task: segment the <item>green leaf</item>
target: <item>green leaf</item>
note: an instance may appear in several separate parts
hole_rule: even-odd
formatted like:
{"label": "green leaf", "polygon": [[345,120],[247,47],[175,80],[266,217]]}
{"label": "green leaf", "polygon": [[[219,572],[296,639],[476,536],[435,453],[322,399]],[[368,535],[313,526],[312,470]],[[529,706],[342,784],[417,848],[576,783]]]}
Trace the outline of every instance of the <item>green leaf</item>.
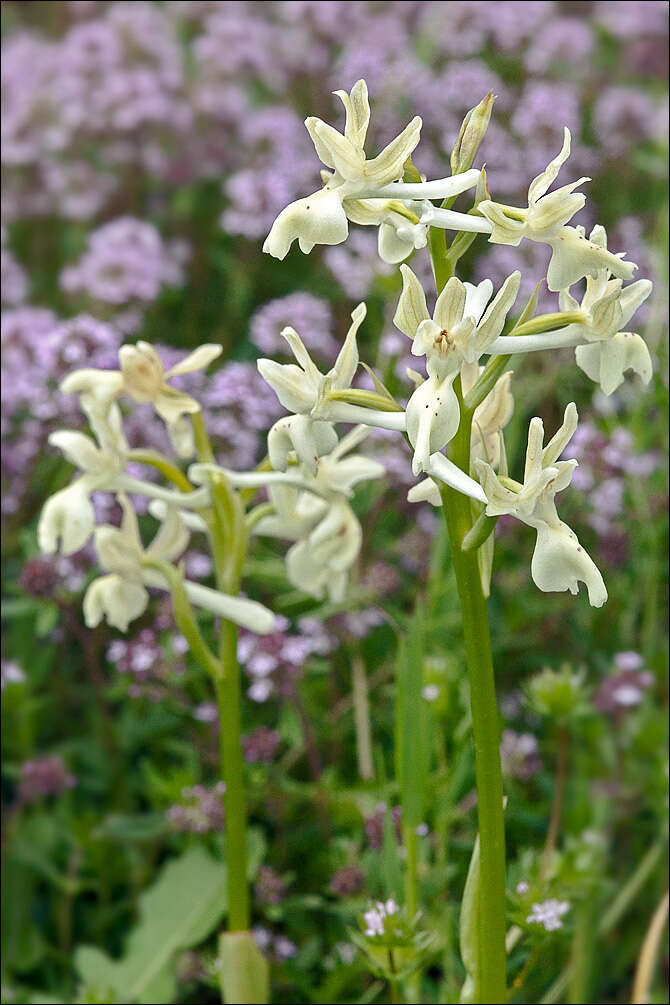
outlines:
{"label": "green leaf", "polygon": [[226,892],[225,867],[200,848],[192,847],[178,859],[170,861],[162,870],[157,882],[140,897],[140,920],[128,939],[125,956],[119,960],[113,960],[94,947],[80,946],[75,955],[75,966],[88,987],[98,991],[108,989],[116,995],[119,1001],[150,1005],[156,1002],[173,1002],[176,991],[174,959],[177,952],[190,948],[202,942],[219,922],[225,910]]}
{"label": "green leaf", "polygon": [[480,870],[480,847],[479,836],[477,836],[472,854],[462,900],[459,927],[460,954],[466,971],[466,979],[461,991],[460,1002],[466,1003],[474,1001],[475,982],[478,969],[478,926],[479,904]]}
{"label": "green leaf", "polygon": [[232,1005],[242,1002],[252,1005],[263,1005],[269,1000],[269,974],[267,961],[258,948],[250,932],[228,932],[221,935],[219,944],[221,965],[220,976],[223,1001]]}

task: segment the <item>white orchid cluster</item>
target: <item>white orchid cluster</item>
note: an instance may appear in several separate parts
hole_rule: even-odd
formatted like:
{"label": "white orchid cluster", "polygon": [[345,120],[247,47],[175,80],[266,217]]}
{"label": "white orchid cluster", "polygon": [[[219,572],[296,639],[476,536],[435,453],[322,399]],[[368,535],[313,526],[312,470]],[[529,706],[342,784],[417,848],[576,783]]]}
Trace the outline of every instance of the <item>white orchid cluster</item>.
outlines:
{"label": "white orchid cluster", "polygon": [[[193,491],[173,490],[125,473],[130,462],[146,457],[130,449],[123,432],[122,414],[118,399],[124,396],[136,402],[150,402],[165,422],[173,444],[181,456],[193,455],[193,435],[185,417],[201,410],[195,399],[169,386],[167,379],[203,368],[220,354],[221,346],[203,345],[166,373],[154,347],[144,342],[120,348],[118,371],[83,369],[70,374],[61,384],[63,393],[76,393],[92,428],[93,438],[79,431],[60,430],[48,438],[80,472],[75,480],[47,500],[38,522],[38,542],[42,552],[73,554],[93,539],[98,558],[105,575],[92,581],[83,599],[86,624],[93,628],[104,619],[122,631],[145,611],[149,598],[147,587],[169,590],[173,580],[167,568],[184,553],[192,527],[207,530],[204,516],[211,506],[210,488],[188,486]],[[261,634],[273,631],[275,616],[262,604],[187,581],[182,584],[189,602]],[[102,491],[114,493],[124,513],[120,527],[97,525],[91,494]],[[131,495],[147,496],[153,512],[158,515],[161,523],[150,545],[143,546]],[[148,454],[146,459],[160,467],[166,459]]]}
{"label": "white orchid cluster", "polygon": [[[413,447],[413,474],[429,476],[410,489],[409,500],[441,504],[440,485],[451,486],[484,506],[486,518],[511,514],[538,531],[530,573],[541,591],[578,591],[578,582],[585,582],[591,604],[600,607],[608,597],[601,575],[570,529],[557,516],[554,496],[568,486],[577,461],[559,460],[577,426],[575,404],[567,405],[564,423],[545,448],[541,419],[531,421],[523,484],[508,477],[503,432],[514,406],[506,363],[511,355],[573,346],[577,364],[608,396],[622,383],[626,370],[634,370],[646,384],[651,378],[651,357],[640,335],[623,330],[652,289],[647,279],[627,284],[637,266],[608,250],[605,229],[598,225],[589,234],[568,222],[585,204],[585,195],[574,190],[590,179],[583,178],[549,192],[570,152],[570,134],[566,127],[562,150],[529,186],[527,208],[509,206],[490,199],[484,171],[470,169],[489,120],[493,98],[490,94],[466,117],[451,159],[453,176],[431,181],[420,178],[410,159],[420,139],[421,119],[416,118],[375,158],[367,159],[364,148],[370,118],[367,85],[360,79],[349,93],[337,91],[346,113],[344,135],[314,116],[305,121],[321,162],[330,170],[322,172],[323,188],[285,208],[275,220],[263,250],[283,260],[295,239],[306,254],[317,244],[332,245],[346,241],[349,222],[379,227],[379,254],[385,262],[399,263],[428,244],[431,229],[459,231],[450,260],[456,262],[457,241],[488,233],[490,242],[518,246],[523,239],[546,243],[553,249],[546,279],[548,289],[559,294],[559,312],[537,316],[533,298],[515,323],[507,319],[517,299],[522,275],[514,271],[495,294],[490,279],[474,286],[451,275],[441,289],[431,317],[422,285],[407,264],[400,264],[403,286],[393,323],[411,340],[411,353],[425,359],[426,376],[407,371],[416,388],[402,409],[377,381],[374,394],[351,386],[358,361],[356,332],[366,312],[363,304],[354,310],[353,323],[333,370],[324,375],[316,368],[295,330],[283,330],[298,365],[259,360],[260,371],[291,415],[277,422],[269,437],[271,463],[281,471],[294,457],[304,477],[318,480],[339,449],[334,423],[348,422],[404,432]],[[273,518],[272,527],[299,542],[291,551],[295,576],[310,547],[304,527],[301,538],[296,497],[292,498],[293,520]],[[458,467],[444,451],[456,438],[466,415],[471,425],[469,465]],[[450,210],[454,197],[476,187],[475,202],[468,214]],[[587,288],[579,301],[571,287],[585,279]],[[286,510],[285,500],[276,499],[277,511]],[[372,466],[362,477],[375,477]],[[318,508],[311,497],[307,509]],[[343,524],[339,533],[349,541]]]}
{"label": "white orchid cluster", "polygon": [[[346,240],[349,222],[379,227],[379,253],[386,262],[400,263],[446,228],[460,232],[449,252],[452,266],[467,243],[483,232],[494,243],[546,242],[553,250],[546,285],[559,293],[559,312],[537,316],[534,297],[514,321],[508,320],[518,296],[521,274],[513,271],[496,293],[488,279],[475,286],[452,275],[442,284],[431,316],[422,285],[407,264],[400,264],[403,285],[393,322],[410,341],[412,354],[425,360],[425,374],[407,371],[415,386],[405,407],[395,401],[375,375],[374,392],[354,386],[360,360],[356,336],[366,314],[365,303],[357,306],[339,356],[327,374],[317,368],[298,333],[289,327],[282,332],[296,360],[291,365],[260,359],[258,369],[289,413],[268,431],[268,463],[243,474],[218,467],[195,433],[201,416],[198,401],[171,386],[169,379],[205,367],[220,354],[220,346],[204,344],[167,372],[152,345],[142,342],[120,348],[118,370],[78,370],[63,381],[62,391],[77,394],[93,433],[58,430],[49,439],[80,471],[73,483],[46,501],[37,535],[43,552],[71,554],[93,538],[104,576],[92,582],[83,601],[87,624],[95,626],[103,619],[123,630],[147,608],[147,586],[175,590],[175,564],[193,532],[209,535],[232,519],[224,539],[238,550],[251,533],[289,540],[286,564],[290,582],[312,596],[341,602],[361,546],[361,526],[350,504],[355,486],[384,475],[382,464],[355,452],[372,426],[405,434],[413,450],[413,474],[425,476],[409,491],[409,499],[441,505],[443,485],[472,498],[474,546],[481,548],[499,515],[512,514],[538,532],[530,573],[540,590],[576,592],[583,581],[595,607],[608,597],[600,572],[556,512],[555,495],[569,485],[576,461],[560,459],[577,425],[575,404],[566,406],[564,424],[545,447],[541,419],[531,420],[523,483],[508,476],[503,433],[514,408],[508,358],[521,353],[573,346],[578,366],[610,395],[631,368],[646,382],[651,378],[651,358],[640,336],[623,330],[652,289],[647,280],[628,283],[636,266],[608,250],[604,228],[596,226],[587,239],[582,228],[568,225],[586,198],[576,191],[586,178],[549,191],[571,149],[568,129],[561,152],[529,186],[527,208],[512,207],[491,200],[484,171],[471,168],[489,119],[494,96],[489,95],[466,117],[452,156],[452,177],[430,181],[421,179],[410,160],[420,138],[421,120],[417,117],[375,158],[367,159],[364,147],[370,116],[367,87],[361,79],[349,93],[337,92],[346,110],[344,135],[315,117],[305,122],[323,164],[323,188],[279,213],[263,249],[283,259],[296,238],[302,251]],[[121,401],[151,403],[165,424],[178,459],[199,458],[184,474],[173,462],[152,451],[130,450],[123,432]],[[254,601],[182,579],[180,588],[190,602],[261,633],[273,630],[273,613]],[[114,492],[124,512],[120,528],[96,525],[92,493]],[[145,495],[160,526],[150,546],[143,546],[131,496]],[[127,465],[138,461],[155,466],[175,484],[169,488],[130,475]],[[453,198],[475,187],[475,203],[467,214],[450,210]],[[448,451],[467,428],[467,463],[455,464]],[[263,487],[270,499],[246,513],[244,499]],[[570,289],[585,278],[581,301]],[[355,427],[340,438],[340,423]]]}
{"label": "white orchid cluster", "polygon": [[[185,552],[191,533],[210,534],[216,483],[229,494],[245,489],[267,488],[271,500],[248,514],[245,531],[294,541],[287,555],[287,575],[293,584],[316,597],[345,598],[348,573],[360,551],[361,529],[349,502],[357,483],[385,473],[380,463],[352,453],[370,430],[361,426],[339,440],[331,423],[310,421],[299,414],[275,424],[267,440],[272,469],[242,473],[220,468],[209,459],[188,466],[188,477],[157,452],[130,449],[124,433],[120,399],[151,404],[164,421],[177,456],[188,460],[196,452],[192,418],[201,411],[197,400],[169,385],[169,378],[202,369],[220,355],[221,346],[204,345],[166,372],[153,346],[142,342],[120,348],[118,370],[78,369],[61,383],[63,393],[76,393],[94,436],[66,429],[52,433],[49,439],[79,471],[77,478],[46,501],[38,525],[38,542],[42,552],[72,554],[92,540],[104,575],[92,581],[84,597],[84,613],[87,626],[94,627],[104,619],[122,631],[145,611],[149,597],[147,587],[174,589],[174,562]],[[259,603],[186,580],[181,583],[189,602],[262,635],[274,630],[274,615]],[[292,343],[305,368],[296,384],[298,397],[282,398],[295,409],[308,406],[319,392],[321,378],[295,332]],[[366,311],[363,306],[354,313],[354,325],[327,386],[349,385],[358,364],[355,333]],[[120,527],[97,525],[92,497],[95,492],[114,492],[123,513]],[[160,525],[151,544],[143,545],[131,496],[144,496]],[[177,476],[177,490],[127,474],[128,464],[140,461]]]}

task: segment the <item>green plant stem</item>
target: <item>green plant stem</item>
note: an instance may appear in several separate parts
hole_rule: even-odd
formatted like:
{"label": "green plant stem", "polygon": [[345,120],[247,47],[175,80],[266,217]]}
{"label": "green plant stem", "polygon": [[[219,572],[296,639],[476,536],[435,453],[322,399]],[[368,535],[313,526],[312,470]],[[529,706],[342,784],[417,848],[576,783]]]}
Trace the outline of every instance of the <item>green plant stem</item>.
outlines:
{"label": "green plant stem", "polygon": [[499,726],[486,601],[483,594],[476,552],[462,552],[461,542],[470,529],[470,507],[466,497],[447,486],[441,487],[445,517],[452,544],[452,557],[461,606],[470,689],[475,756],[480,844],[479,952],[480,972],[476,976],[476,1001],[481,1002],[504,1002],[506,995],[505,917],[506,911],[505,858],[502,780],[499,747]]}
{"label": "green plant stem", "polygon": [[352,659],[352,695],[359,775],[363,781],[371,781],[374,777],[374,769],[368,691],[368,684],[364,664],[359,654],[355,654]]}
{"label": "green plant stem", "polygon": [[569,735],[567,726],[562,722],[558,727],[557,734],[557,759],[555,784],[549,824],[545,846],[542,857],[541,872],[541,878],[546,879],[551,864],[551,860],[557,843],[563,807],[567,770]]}
{"label": "green plant stem", "polygon": [[[228,931],[244,931],[250,928],[250,903],[247,873],[248,856],[247,835],[247,804],[244,763],[241,744],[241,692],[240,671],[237,655],[237,625],[222,618],[220,626],[219,672],[213,675],[219,713],[221,762],[225,791],[228,922]],[[233,595],[239,594],[241,576],[248,540],[243,503],[221,478],[212,476],[212,517],[209,527],[218,589]],[[209,464],[213,458],[213,453],[201,415],[197,413],[192,418],[199,460]]]}
{"label": "green plant stem", "polygon": [[[495,689],[487,605],[483,590],[476,551],[462,551],[463,541],[472,528],[472,515],[469,498],[443,484],[440,489],[461,607],[469,681],[474,743],[480,844],[480,889],[478,917],[478,947],[479,971],[475,976],[475,1001],[480,1002],[504,1002],[506,998],[506,876],[502,778],[499,745],[499,720]],[[470,447],[473,407],[465,407],[458,377],[454,383],[461,413],[460,425],[449,451],[451,460],[467,474],[470,470]],[[430,248],[438,295],[449,277],[450,263],[439,260],[441,244],[431,230]]]}
{"label": "green plant stem", "polygon": [[416,830],[410,826],[403,826],[403,841],[406,851],[405,888],[405,895],[406,907],[409,918],[413,919],[418,911],[418,844]]}
{"label": "green plant stem", "polygon": [[645,937],[636,968],[632,998],[632,1005],[644,1005],[650,1000],[649,993],[655,965],[663,932],[667,922],[669,907],[669,895],[667,890],[655,911]]}
{"label": "green plant stem", "polygon": [[228,927],[230,931],[246,931],[250,925],[250,912],[247,873],[247,805],[244,774],[244,765],[241,744],[241,715],[240,672],[237,657],[237,626],[228,621],[223,621],[221,625],[221,659],[223,674],[216,682],[216,692],[219,711],[221,760],[226,788],[224,798],[226,817],[227,886],[228,894]]}

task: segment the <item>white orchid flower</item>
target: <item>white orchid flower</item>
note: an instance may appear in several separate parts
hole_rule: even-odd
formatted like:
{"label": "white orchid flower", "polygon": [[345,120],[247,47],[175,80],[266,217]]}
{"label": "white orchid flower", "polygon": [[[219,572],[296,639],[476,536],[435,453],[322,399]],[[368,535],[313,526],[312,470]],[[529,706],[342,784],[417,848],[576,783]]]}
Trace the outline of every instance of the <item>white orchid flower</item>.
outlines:
{"label": "white orchid flower", "polygon": [[291,472],[292,484],[276,480],[287,476],[260,472],[247,475],[232,476],[232,483],[241,479],[246,486],[250,476],[255,484],[266,484],[275,512],[261,518],[254,528],[254,533],[296,541],[286,556],[288,578],[294,585],[320,599],[326,591],[332,600],[340,602],[345,595],[349,569],[360,551],[361,531],[359,523],[347,501],[353,494],[354,487],[361,482],[381,477],[385,470],[382,464],[371,458],[350,454],[368,434],[368,428],[358,427],[349,432],[328,455],[319,459],[316,475],[311,478],[308,472],[296,477]]}
{"label": "white orchid flower", "polygon": [[[609,395],[621,385],[625,370],[632,369],[648,384],[652,374],[652,363],[648,348],[639,335],[623,330],[639,307],[650,295],[653,285],[649,280],[643,279],[624,287],[621,280],[611,278],[609,269],[602,269],[594,276],[587,276],[585,292],[580,305],[568,290],[563,290],[559,297],[560,309],[566,311],[581,310],[585,315],[584,323],[571,325],[563,332],[582,335],[586,344],[575,347],[576,363],[590,378],[600,384],[602,392]],[[607,249],[607,236],[604,228],[597,225],[590,234],[590,242]]]}
{"label": "white orchid flower", "polygon": [[488,501],[486,511],[488,516],[513,515],[537,531],[537,538],[531,565],[531,575],[538,588],[545,592],[566,591],[577,594],[579,581],[586,583],[590,605],[601,607],[607,599],[607,591],[600,572],[582,547],[573,531],[558,518],[554,496],[569,485],[577,462],[573,460],[558,461],[577,427],[577,411],[573,402],[566,407],[563,424],[547,445],[543,447],[544,431],[541,419],[536,417],[530,423],[523,485],[513,482],[508,478],[496,475],[491,465],[480,459],[474,461]]}
{"label": "white orchid flower", "polygon": [[[151,565],[156,562],[172,562],[183,552],[188,542],[189,533],[174,507],[169,507],[158,531],[150,545],[145,550],[140,537],[136,514],[128,497],[121,493],[118,498],[124,512],[120,528],[107,525],[99,526],[95,532],[95,546],[101,566],[108,574],[91,582],[84,598],[84,616],[88,627],[96,627],[104,618],[111,625],[125,632],[130,622],[141,616],[147,606],[149,598],[147,586],[169,589],[168,583],[160,572]],[[191,602],[260,634],[266,634],[274,629],[275,615],[262,605],[244,598],[234,597],[185,580],[184,589]]]}
{"label": "white orchid flower", "polygon": [[[512,417],[514,409],[514,399],[510,387],[513,371],[507,371],[498,380],[490,392],[477,407],[473,414],[471,436],[471,459],[481,457],[497,469],[501,459],[501,433]],[[465,397],[483,371],[483,367],[473,363],[464,365],[461,371],[462,390]]]}
{"label": "white orchid flower", "polygon": [[357,333],[367,312],[365,303],[360,303],[351,314],[352,323],[332,369],[325,375],[319,371],[298,333],[291,327],[284,328],[281,333],[288,343],[298,364],[281,364],[269,359],[262,358],[257,361],[258,368],[263,378],[274,390],[280,402],[288,411],[299,414],[310,414],[318,406],[326,386],[330,389],[346,388],[350,386],[359,363]]}
{"label": "white orchid flower", "polygon": [[93,532],[95,525],[95,515],[90,496],[94,491],[106,489],[115,484],[125,467],[127,446],[122,430],[120,411],[114,406],[110,411],[107,427],[110,434],[103,445],[99,446],[89,437],[78,431],[58,430],[49,435],[48,442],[59,449],[70,462],[84,473],[65,488],[49,498],[42,509],[37,528],[38,545],[43,553],[52,554],[58,551],[65,555],[72,554],[84,546]]}
{"label": "white orchid flower", "polygon": [[549,164],[545,170],[532,181],[528,191],[528,208],[512,207],[489,200],[479,202],[478,209],[492,227],[490,242],[518,246],[523,238],[551,245],[553,252],[547,275],[548,288],[552,291],[563,290],[587,275],[595,276],[600,269],[607,268],[620,279],[631,279],[636,266],[632,263],[622,261],[622,255],[614,255],[598,244],[587,240],[580,228],[565,226],[568,222],[584,205],[586,200],[583,193],[577,193],[573,190],[590,179],[583,177],[547,194],[570,153],[571,136],[566,126],[562,150]]}
{"label": "white orchid flower", "polygon": [[119,351],[120,371],[108,371],[85,369],[73,372],[61,384],[61,389],[65,394],[79,393],[82,407],[88,416],[94,429],[103,435],[110,406],[114,399],[125,393],[138,402],[150,402],[166,424],[172,444],[179,456],[190,457],[194,451],[192,431],[184,416],[200,411],[200,404],[190,396],[171,387],[167,382],[170,378],[203,369],[221,354],[222,346],[210,344],[202,345],[173,367],[166,371],[153,345],[139,340],[135,345],[124,345]]}
{"label": "white orchid flower", "polygon": [[464,365],[476,363],[498,337],[504,325],[506,316],[517,296],[521,277],[519,272],[512,273],[489,304],[494,287],[489,279],[476,286],[451,277],[437,299],[432,319],[428,311],[423,288],[410,268],[402,265],[403,288],[394,318],[395,325],[412,340],[412,354],[425,355],[428,379],[418,387],[409,400],[406,411],[406,429],[414,450],[413,469],[415,474],[426,471],[431,455],[440,451],[456,434],[460,420],[460,409],[452,384]]}
{"label": "white orchid flower", "polygon": [[325,397],[328,391],[350,387],[359,363],[357,332],[366,314],[366,306],[361,302],[352,313],[352,322],[333,368],[323,375],[311,358],[301,338],[293,328],[287,327],[281,333],[291,347],[298,364],[281,364],[269,359],[258,359],[258,368],[265,381],[272,387],[283,406],[295,414],[280,420],[272,427],[268,436],[268,449],[272,466],[281,471],[286,470],[291,452],[295,451],[299,461],[314,475],[319,457],[330,452],[337,445],[338,439],[329,419]]}
{"label": "white orchid flower", "polygon": [[[512,371],[508,371],[499,378],[494,387],[474,411],[471,432],[471,458],[481,457],[497,468],[501,459],[501,432],[513,415],[514,401],[510,387]],[[477,482],[469,479],[454,464],[451,471],[443,464],[449,460],[437,453],[429,461],[428,469],[440,467],[442,475],[441,480],[467,495],[485,502],[483,491]],[[442,499],[437,481],[430,476],[411,487],[407,496],[408,501],[414,503],[425,501],[436,507],[442,506]],[[465,364],[460,371],[464,395],[473,386],[483,369],[476,364]]]}
{"label": "white orchid flower", "polygon": [[308,535],[297,542],[287,553],[286,560],[288,578],[292,584],[319,600],[327,594],[332,602],[340,602],[345,598],[349,570],[359,555],[362,538],[362,528],[346,499],[342,498],[330,504],[326,514]]}
{"label": "white orchid flower", "polygon": [[401,183],[405,163],[419,142],[422,121],[418,116],[374,159],[367,159],[364,148],[370,117],[367,84],[360,79],[349,92],[335,91],[345,106],[345,129],[343,134],[316,117],[307,117],[305,124],[320,159],[331,171],[322,173],[324,188],[286,207],[277,217],[263,246],[263,251],[283,260],[295,239],[304,253],[309,253],[316,244],[335,245],[347,240],[349,221],[369,225],[384,226],[397,232],[392,236],[387,228],[380,238],[380,250],[391,261],[399,261],[400,245],[406,248],[403,258],[423,239],[423,234],[402,232],[403,226],[395,218],[400,215],[416,225],[420,221],[399,201],[429,198],[445,198],[464,191],[476,184],[478,172],[472,171],[434,182],[405,185]]}
{"label": "white orchid flower", "polygon": [[601,389],[605,395],[610,395],[623,383],[625,371],[632,370],[639,376],[645,385],[651,380],[653,369],[650,353],[646,344],[639,334],[628,332],[618,332],[606,342],[576,347],[576,360],[578,365],[590,379],[599,384]]}

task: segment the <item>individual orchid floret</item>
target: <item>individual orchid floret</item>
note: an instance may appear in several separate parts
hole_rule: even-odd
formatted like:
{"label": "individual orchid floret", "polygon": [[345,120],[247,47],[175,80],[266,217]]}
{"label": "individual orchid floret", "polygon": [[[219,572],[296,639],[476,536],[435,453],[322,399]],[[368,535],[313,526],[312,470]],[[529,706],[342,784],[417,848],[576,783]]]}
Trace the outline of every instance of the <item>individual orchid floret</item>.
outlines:
{"label": "individual orchid floret", "polygon": [[311,358],[308,351],[298,333],[291,327],[284,328],[281,333],[288,343],[298,364],[281,364],[269,359],[259,359],[257,365],[262,377],[274,390],[280,402],[288,411],[299,414],[310,414],[320,401],[326,384],[332,389],[349,387],[359,364],[359,356],[357,342],[357,332],[367,313],[366,304],[360,303],[352,313],[352,323],[333,367],[327,375],[322,374]]}
{"label": "individual orchid floret", "polygon": [[[171,563],[183,552],[188,542],[189,533],[174,507],[168,508],[164,519],[151,544],[145,550],[140,537],[136,514],[128,497],[120,493],[119,499],[123,512],[120,528],[104,525],[95,530],[95,546],[101,566],[107,574],[93,581],[84,596],[84,616],[88,627],[96,627],[104,618],[111,625],[125,632],[129,624],[145,611],[149,598],[147,586],[169,589],[169,584],[159,570],[160,563]],[[273,631],[275,616],[260,604],[243,598],[233,597],[185,580],[184,588],[190,601],[216,614],[262,634]]]}
{"label": "individual orchid floret", "polygon": [[49,498],[42,509],[37,529],[38,544],[42,552],[50,554],[60,551],[65,555],[72,554],[84,546],[93,532],[95,525],[95,515],[90,496],[95,491],[108,488],[118,479],[125,467],[127,446],[121,427],[121,417],[118,409],[115,405],[110,411],[108,427],[111,435],[103,446],[97,446],[91,438],[80,432],[64,430],[55,431],[48,437],[48,442],[62,451],[66,458],[83,472],[75,481]]}
{"label": "individual orchid floret", "polygon": [[[514,398],[510,387],[513,371],[508,371],[499,378],[491,391],[476,408],[473,414],[471,438],[471,459],[479,457],[485,460],[496,470],[501,460],[502,431],[512,418],[514,407]],[[474,385],[484,369],[477,364],[467,364],[462,367],[461,374],[462,390],[464,397]]]}
{"label": "individual orchid floret", "polygon": [[583,177],[548,194],[549,189],[570,153],[571,136],[566,126],[562,150],[549,164],[545,170],[532,181],[528,191],[528,208],[519,208],[500,204],[489,199],[479,203],[478,210],[492,226],[490,242],[518,246],[523,238],[551,245],[553,252],[547,275],[548,288],[553,292],[565,289],[587,275],[596,275],[599,269],[607,268],[620,279],[631,279],[636,265],[621,260],[623,256],[610,253],[600,245],[587,240],[579,228],[566,226],[568,222],[585,204],[585,195],[574,191],[577,187],[590,179]]}
{"label": "individual orchid floret", "polygon": [[[476,409],[473,414],[471,434],[471,459],[479,457],[489,462],[494,468],[498,468],[501,458],[501,432],[513,415],[514,401],[510,387],[512,371],[508,371],[499,378],[494,387]],[[443,505],[438,483],[430,476],[409,489],[407,497],[410,503],[425,501],[436,507]],[[477,363],[464,365],[461,370],[462,390],[465,395],[474,384],[483,369]],[[481,498],[472,488],[479,488],[478,484],[466,485],[454,485],[454,480],[442,477],[440,480],[444,481],[473,498]],[[429,461],[428,470],[440,463],[437,458],[442,455],[434,455]],[[448,460],[442,457],[443,462]]]}
{"label": "individual orchid floret", "polygon": [[265,381],[272,387],[283,406],[295,414],[280,420],[272,428],[268,436],[268,449],[272,466],[277,470],[286,470],[292,450],[311,473],[315,475],[318,458],[334,449],[338,440],[332,425],[318,416],[326,394],[331,390],[349,388],[359,363],[357,332],[366,314],[366,306],[361,302],[352,313],[352,323],[332,369],[324,376],[312,360],[301,338],[293,328],[287,327],[281,333],[291,347],[298,364],[281,364],[269,359],[258,359],[258,368]]}
{"label": "individual orchid floret", "polygon": [[332,602],[339,603],[345,599],[349,571],[359,554],[362,540],[362,529],[350,505],[343,498],[330,505],[326,515],[306,537],[299,541],[286,553],[287,578],[296,586],[318,599],[327,595]]}
{"label": "individual orchid floret", "polygon": [[580,544],[575,534],[557,515],[554,496],[569,485],[577,462],[573,460],[558,460],[577,428],[577,411],[573,402],[566,407],[563,424],[547,445],[543,447],[544,431],[541,419],[535,416],[530,423],[523,485],[496,474],[491,465],[480,459],[475,460],[475,466],[488,501],[486,509],[487,516],[512,515],[538,531],[531,566],[531,575],[538,588],[545,592],[566,591],[576,594],[580,580],[586,584],[591,605],[600,608],[607,599],[607,592],[600,572]]}
{"label": "individual orchid floret", "polygon": [[450,374],[459,372],[462,364],[477,362],[502,331],[507,314],[516,300],[521,280],[521,273],[516,271],[510,274],[492,302],[493,285],[487,278],[476,287],[453,276],[447,283],[437,299],[432,319],[428,311],[423,288],[410,268],[402,264],[403,287],[394,318],[394,324],[413,341],[411,353],[417,356],[426,355],[426,368],[429,376],[443,379]]}
{"label": "individual orchid floret", "polygon": [[170,378],[193,372],[205,367],[221,354],[222,346],[210,344],[202,345],[180,362],[166,371],[158,354],[152,345],[140,340],[134,345],[124,345],[119,351],[120,372],[85,369],[73,372],[61,384],[61,390],[67,394],[76,393],[80,395],[81,406],[88,416],[94,429],[104,435],[107,415],[112,401],[124,393],[138,402],[150,402],[166,424],[171,441],[179,456],[188,457],[194,453],[193,434],[185,416],[200,411],[200,404],[189,395],[170,386],[167,382]]}
{"label": "individual orchid floret", "polygon": [[359,554],[362,536],[360,525],[347,500],[352,496],[354,487],[361,482],[381,477],[384,473],[383,465],[371,458],[351,454],[370,431],[364,427],[358,427],[349,432],[328,455],[318,460],[318,468],[315,478],[306,473],[296,478],[293,486],[275,481],[282,476],[272,472],[252,476],[267,485],[274,512],[261,518],[254,529],[255,533],[295,541],[286,558],[288,578],[296,586],[320,600],[326,593],[335,602],[341,602],[346,592],[349,571]]}
{"label": "individual orchid floret", "polygon": [[[642,279],[624,287],[620,278],[612,278],[608,269],[602,269],[595,276],[587,275],[585,292],[580,305],[568,290],[563,290],[558,298],[562,311],[582,310],[586,318],[583,323],[571,325],[564,331],[566,335],[572,332],[582,335],[587,344],[575,347],[577,365],[593,380],[599,383],[603,392],[608,395],[617,389],[623,381],[623,373],[632,368],[647,384],[652,377],[652,364],[648,348],[639,335],[623,330],[639,307],[651,293],[652,282]],[[607,249],[607,236],[604,227],[596,226],[590,234],[590,242]]]}
{"label": "individual orchid floret", "polygon": [[456,434],[460,421],[460,408],[453,384],[463,365],[476,363],[501,333],[507,314],[516,299],[521,277],[519,271],[510,275],[494,299],[489,303],[493,290],[491,280],[485,280],[476,287],[452,276],[438,298],[432,319],[429,314],[423,289],[409,266],[401,266],[403,288],[394,319],[396,326],[412,340],[412,354],[426,356],[427,380],[419,385],[411,397],[406,410],[406,429],[414,450],[413,471],[417,474],[427,469],[430,456],[444,447]]}
{"label": "individual orchid floret", "polygon": [[[308,254],[316,244],[335,245],[347,240],[349,220],[366,225],[386,225],[397,232],[403,230],[396,217],[404,217],[416,225],[420,220],[400,201],[406,199],[443,198],[461,193],[476,184],[478,172],[474,171],[434,182],[407,185],[397,184],[403,175],[405,163],[419,142],[422,120],[417,116],[373,159],[367,159],[364,148],[370,117],[367,84],[360,79],[349,92],[335,91],[345,106],[345,127],[344,135],[317,117],[307,117],[305,124],[320,159],[331,170],[322,172],[324,187],[319,191],[286,207],[277,217],[263,246],[263,251],[283,260],[296,239],[302,251]],[[426,228],[419,232],[380,235],[380,250],[387,251],[391,261],[400,260],[397,256],[404,246],[406,258],[418,240],[420,247]]]}

